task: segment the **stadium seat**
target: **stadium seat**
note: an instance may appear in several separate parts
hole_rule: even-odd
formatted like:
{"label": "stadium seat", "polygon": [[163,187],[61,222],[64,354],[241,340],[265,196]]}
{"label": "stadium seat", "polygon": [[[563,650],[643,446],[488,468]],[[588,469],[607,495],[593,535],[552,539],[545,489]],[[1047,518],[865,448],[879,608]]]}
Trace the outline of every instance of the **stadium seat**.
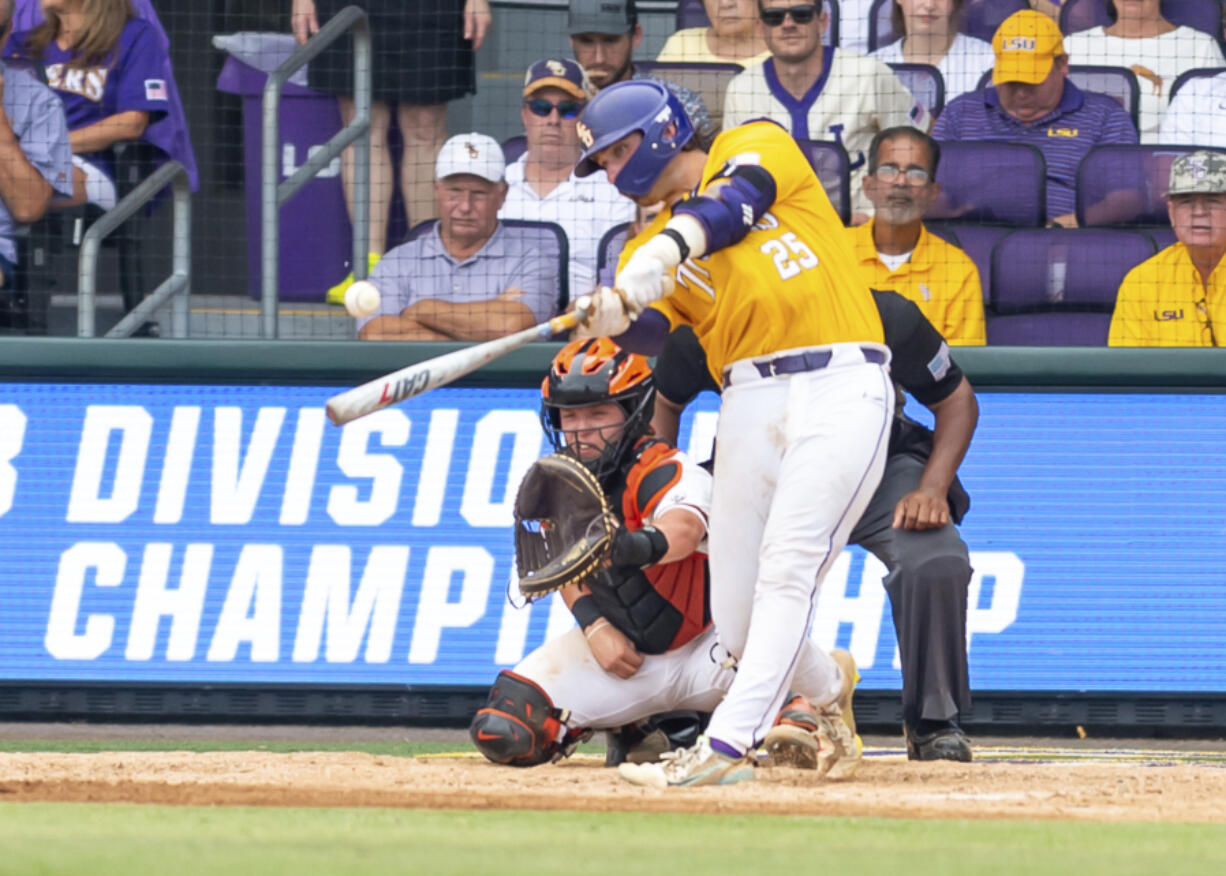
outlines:
{"label": "stadium seat", "polygon": [[[1128,68],[1096,65],[1069,65],[1068,78],[1082,91],[1101,94],[1114,98],[1129,114],[1135,127],[1138,127],[1140,90],[1136,75]],[[988,70],[980,79],[978,85],[980,90],[992,85],[992,71]]]}
{"label": "stadium seat", "polygon": [[[1079,226],[1170,226],[1164,195],[1168,187],[1170,167],[1176,157],[1201,147],[1147,145],[1107,145],[1095,147],[1082,160],[1078,168],[1076,184],[1076,217]],[[1226,153],[1226,149],[1215,149],[1211,151]]]}
{"label": "stadium seat", "polygon": [[614,226],[604,233],[598,245],[596,269],[597,283],[603,285],[612,285],[613,277],[623,246],[628,238],[632,223],[627,222]]}
{"label": "stadium seat", "polygon": [[976,224],[962,224],[955,222],[929,220],[924,223],[929,231],[963,250],[974,263],[978,271],[985,304],[986,306],[990,289],[992,265],[992,253],[996,243],[1014,230],[1008,226]]}
{"label": "stadium seat", "polygon": [[1104,346],[1119,284],[1131,269],[1154,254],[1154,244],[1146,234],[1136,231],[1101,229],[1037,229],[1016,231],[1002,238],[994,249],[987,331],[989,345],[1069,346]]}
{"label": "stadium seat", "polygon": [[687,88],[699,94],[705,104],[717,131],[722,129],[722,117],[725,93],[731,79],[745,69],[741,65],[733,63],[722,64],[645,61],[635,63],[636,70],[650,73],[659,78]]}
{"label": "stadium seat", "polygon": [[[1016,11],[1031,8],[1025,0],[966,0],[962,5],[962,32],[989,42],[1001,22]],[[875,0],[869,11],[869,51],[874,51],[901,38],[902,34],[894,30],[892,19],[894,0]]]}
{"label": "stadium seat", "polygon": [[796,138],[797,144],[805,155],[826,192],[835,210],[846,225],[850,221],[851,209],[850,176],[850,160],[846,151],[841,143],[834,141],[821,141]]}
{"label": "stadium seat", "polygon": [[1032,145],[1004,142],[945,141],[941,143],[941,159],[936,178],[943,189],[925,218],[955,220],[959,223],[992,223],[1016,226],[1043,226],[1046,216],[1046,165],[1041,152]]}
{"label": "stadium seat", "polygon": [[909,92],[926,108],[933,119],[938,115],[945,106],[945,83],[939,69],[931,65],[907,63],[890,63],[889,65]]}
{"label": "stadium seat", "polygon": [[504,159],[508,165],[517,160],[527,149],[526,136],[522,135],[517,135],[508,138],[502,142],[501,146],[504,155]]}
{"label": "stadium seat", "polygon": [[[563,228],[556,223],[511,219],[503,219],[499,222],[517,237],[527,238],[532,246],[544,254],[556,254],[558,261],[558,269],[557,312],[563,312],[569,304],[568,276],[569,272],[569,248],[568,239]],[[432,231],[439,220],[432,219],[416,224],[407,234],[405,242],[414,240]]]}
{"label": "stadium seat", "polygon": [[[1173,24],[1189,27],[1210,34],[1220,41],[1222,37],[1222,8],[1220,0],[1162,0],[1161,14]],[[1114,23],[1115,19],[1110,10],[1107,0],[1065,0],[1060,9],[1059,24],[1062,33],[1069,34],[1097,27],[1105,27]]]}
{"label": "stadium seat", "polygon": [[[705,27],[710,25],[710,20],[706,13],[702,0],[678,0],[676,5],[675,30],[698,27]],[[823,5],[830,17],[829,27],[824,42],[828,45],[839,46],[839,7],[838,0],[824,0]],[[640,66],[636,61],[636,66]]]}
{"label": "stadium seat", "polygon": [[1195,68],[1182,73],[1177,77],[1172,85],[1168,99],[1173,100],[1175,96],[1184,85],[1192,79],[1206,77],[1213,77],[1226,72],[1226,67],[1220,67],[1216,68]]}

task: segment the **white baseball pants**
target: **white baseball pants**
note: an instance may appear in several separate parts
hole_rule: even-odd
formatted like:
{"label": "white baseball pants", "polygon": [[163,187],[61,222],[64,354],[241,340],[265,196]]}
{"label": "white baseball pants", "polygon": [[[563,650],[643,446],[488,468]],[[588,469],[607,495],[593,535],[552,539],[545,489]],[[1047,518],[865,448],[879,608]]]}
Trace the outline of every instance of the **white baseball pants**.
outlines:
{"label": "white baseball pants", "polygon": [[719,643],[739,658],[736,675],[723,702],[716,708],[707,731],[710,737],[744,752],[756,745],[771,727],[791,685],[803,693],[825,691],[819,702],[828,702],[839,689],[839,670],[831,658],[808,641],[821,580],[844,546],[883,476],[895,394],[886,366],[869,360],[888,362],[887,348],[872,344],[840,344],[814,350],[832,353],[826,368],[773,376],[765,358],[733,363],[723,395],[716,439],[717,462],[710,519],[711,611]]}

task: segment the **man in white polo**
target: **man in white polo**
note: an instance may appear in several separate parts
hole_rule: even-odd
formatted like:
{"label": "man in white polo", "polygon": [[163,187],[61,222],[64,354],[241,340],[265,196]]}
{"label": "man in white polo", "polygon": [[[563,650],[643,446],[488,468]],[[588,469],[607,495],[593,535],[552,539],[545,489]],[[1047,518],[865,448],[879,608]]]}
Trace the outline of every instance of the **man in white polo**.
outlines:
{"label": "man in white polo", "polygon": [[571,300],[594,289],[599,242],[606,230],[634,219],[635,204],[609,184],[603,171],[579,179],[573,171],[582,151],[576,130],[577,117],[594,91],[583,68],[571,59],[549,59],[535,62],[526,73],[521,112],[527,143],[526,153],[506,167],[507,196],[498,218],[555,222],[565,230],[569,246],[569,290]]}

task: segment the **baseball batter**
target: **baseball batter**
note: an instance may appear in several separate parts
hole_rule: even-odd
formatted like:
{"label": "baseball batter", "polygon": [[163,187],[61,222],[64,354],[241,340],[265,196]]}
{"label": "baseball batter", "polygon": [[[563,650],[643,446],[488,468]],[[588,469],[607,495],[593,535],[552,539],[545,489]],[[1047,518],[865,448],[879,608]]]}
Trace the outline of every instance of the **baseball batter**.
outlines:
{"label": "baseball batter", "polygon": [[[706,544],[711,476],[674,447],[649,435],[655,397],[654,379],[646,358],[623,351],[607,338],[576,340],[559,351],[542,386],[542,424],[555,448],[578,457],[600,480],[623,525],[613,543],[609,566],[583,582],[565,586],[560,594],[575,616],[578,627],[540,647],[512,670],[499,673],[486,706],[475,715],[469,732],[477,748],[493,762],[521,766],[540,764],[566,755],[589,730],[619,728],[660,712],[682,709],[711,711],[730,687],[736,671],[710,625]],[[824,751],[820,768],[834,772],[840,758],[849,759],[835,775],[845,775],[854,767],[856,748],[837,701],[850,702],[851,687],[832,692],[798,678],[799,692],[821,707],[791,703],[776,734],[787,743]]]}
{"label": "baseball batter", "polygon": [[[708,154],[691,147],[692,127],[678,102],[657,84],[639,80],[608,87],[587,104],[577,129],[585,150],[576,171],[581,176],[602,167],[618,190],[644,205],[663,200],[669,207],[625,247],[613,290],[603,287],[593,294],[587,334],[610,335],[639,352],[658,352],[672,326],[690,324],[707,354],[711,374],[724,388],[716,442],[724,464],[714,480],[710,518],[711,610],[719,643],[738,659],[736,678],[712,717],[706,736],[665,764],[622,769],[632,782],[667,786],[729,783],[752,777],[745,757],[768,733],[794,678],[823,679],[826,695],[842,687],[844,673],[827,655],[805,647],[821,579],[842,548],[881,478],[894,402],[880,318],[846,246],[846,232],[793,138],[772,121],[753,121],[720,134]],[[675,273],[675,291],[665,299],[664,273]]]}

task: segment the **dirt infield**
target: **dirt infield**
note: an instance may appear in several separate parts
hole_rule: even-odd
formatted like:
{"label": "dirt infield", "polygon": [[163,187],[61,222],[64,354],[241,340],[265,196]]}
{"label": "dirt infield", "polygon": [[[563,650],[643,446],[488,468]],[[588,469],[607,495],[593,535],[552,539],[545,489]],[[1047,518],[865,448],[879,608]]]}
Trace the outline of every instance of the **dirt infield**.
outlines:
{"label": "dirt infield", "polygon": [[520,809],[963,818],[1026,818],[1113,821],[1226,821],[1226,767],[1219,756],[1148,752],[1118,758],[1079,753],[1073,758],[1046,759],[1019,750],[985,754],[976,764],[910,763],[888,751],[867,757],[855,779],[843,783],[823,782],[810,772],[762,769],[757,781],[729,787],[662,791],[631,787],[592,757],[526,770],[499,768],[474,758],[381,756],[350,752],[293,753],[243,752],[133,752],[88,754],[0,753],[0,801],[76,801],[216,805],[372,806],[463,809]]}

